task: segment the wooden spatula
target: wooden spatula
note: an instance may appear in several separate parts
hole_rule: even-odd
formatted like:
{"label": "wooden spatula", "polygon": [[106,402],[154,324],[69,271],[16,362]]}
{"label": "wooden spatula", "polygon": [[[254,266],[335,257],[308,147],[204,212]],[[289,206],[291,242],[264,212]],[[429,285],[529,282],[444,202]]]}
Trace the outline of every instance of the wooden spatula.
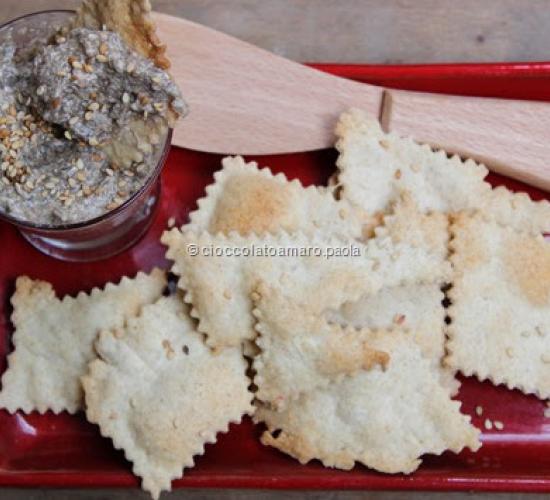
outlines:
{"label": "wooden spatula", "polygon": [[168,45],[168,54],[172,62],[172,72],[190,106],[191,114],[175,129],[174,144],[195,150],[227,154],[272,154],[314,150],[333,146],[334,140],[333,129],[340,113],[351,107],[361,108],[380,118],[384,127],[438,147],[483,161],[492,170],[550,191],[550,103],[454,96],[389,90],[332,76],[293,62],[216,31],[180,18],[155,13],[160,38]]}

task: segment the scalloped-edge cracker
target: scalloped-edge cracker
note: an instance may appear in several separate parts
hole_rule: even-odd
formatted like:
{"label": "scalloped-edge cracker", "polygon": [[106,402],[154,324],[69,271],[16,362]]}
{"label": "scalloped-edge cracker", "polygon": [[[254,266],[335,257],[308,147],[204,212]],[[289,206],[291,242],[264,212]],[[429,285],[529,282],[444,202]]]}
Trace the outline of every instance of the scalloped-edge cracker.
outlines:
{"label": "scalloped-edge cracker", "polygon": [[[413,282],[439,282],[448,271],[447,263],[437,264],[430,253],[423,249],[404,244],[394,244],[389,237],[374,238],[364,245],[336,239],[312,238],[298,233],[290,237],[287,233],[246,238],[234,233],[228,235],[203,233],[199,235],[192,232],[173,229],[164,233],[161,241],[168,246],[167,257],[175,262],[172,270],[179,278],[179,287],[186,292],[185,300],[193,306],[191,315],[199,319],[199,331],[207,334],[209,345],[219,347],[240,345],[242,341],[256,338],[250,295],[253,286],[260,279],[280,289],[298,304],[306,302],[319,313],[329,307],[338,307],[343,303],[344,291],[352,290],[356,297],[346,296],[345,300],[358,300],[363,294],[375,292],[383,287]],[[284,257],[241,255],[234,255],[234,250],[270,248],[285,253]],[[357,255],[352,250],[345,256],[325,258],[325,252],[344,248],[357,249]],[[320,249],[320,255],[301,254],[301,249]],[[325,287],[330,293],[320,295],[315,292]]]}
{"label": "scalloped-edge cracker", "polygon": [[452,212],[472,207],[490,190],[490,185],[482,181],[488,173],[486,168],[470,160],[463,162],[458,156],[448,157],[444,151],[433,152],[428,145],[419,145],[409,138],[403,138],[394,133],[387,134],[383,132],[378,121],[359,110],[353,109],[341,115],[336,128],[337,142],[336,147],[340,154],[337,163],[339,170],[339,182],[342,187],[342,196],[370,213],[387,211],[391,202],[404,190],[409,191],[422,211]]}
{"label": "scalloped-edge cracker", "polygon": [[[261,352],[254,358],[253,367],[256,374],[254,381],[258,388],[255,397],[277,409],[283,409],[287,402],[314,388],[325,386],[334,381],[362,369],[369,369],[376,365],[385,366],[389,359],[387,353],[371,348],[367,341],[371,331],[363,331],[350,327],[344,328],[338,325],[331,325],[321,316],[310,311],[307,304],[298,305],[284,297],[281,293],[264,282],[258,282],[251,295],[255,308],[253,312],[257,320],[256,329],[259,334],[256,342]],[[323,294],[327,292],[326,288],[320,288],[318,293]]]}
{"label": "scalloped-edge cracker", "polygon": [[170,68],[170,62],[166,56],[166,45],[161,42],[156,33],[156,26],[151,16],[151,5],[149,0],[83,0],[70,27],[84,27],[97,30],[101,30],[104,26],[108,29],[117,32],[129,46],[145,57],[150,58],[159,68],[166,69]]}
{"label": "scalloped-edge cracker", "polygon": [[20,409],[27,413],[37,410],[41,413],[52,410],[55,414],[65,410],[73,414],[81,408],[83,395],[80,378],[86,372],[88,363],[95,358],[93,343],[100,330],[121,327],[128,318],[137,315],[143,306],[154,302],[161,296],[166,285],[165,273],[157,268],[148,275],[140,273],[133,279],[123,278],[117,286],[109,282],[103,289],[95,288],[88,294],[81,292],[75,298],[67,296],[61,300],[57,298],[51,284],[24,277],[17,278],[16,291],[12,298],[14,310],[12,318],[15,329],[13,337],[14,350],[8,357],[8,368],[2,376],[2,389],[0,393],[0,406],[12,413]]}
{"label": "scalloped-edge cracker", "polygon": [[525,194],[514,194],[503,188],[492,190],[490,184],[484,181],[488,171],[486,167],[469,159],[464,161],[457,155],[450,157],[442,150],[434,151],[427,145],[418,144],[410,138],[399,136],[395,133],[384,133],[378,121],[360,110],[354,109],[342,114],[336,128],[337,142],[336,147],[340,153],[337,163],[339,170],[338,181],[342,199],[346,199],[370,213],[387,212],[391,204],[404,189],[410,193],[422,212],[436,211],[450,213],[466,210],[483,210],[503,224],[510,224],[519,229],[537,232],[550,231],[550,204],[546,201],[534,202]]}
{"label": "scalloped-edge cracker", "polygon": [[489,379],[496,384],[502,384],[545,399],[550,398],[550,244],[542,236],[519,232],[486,219],[480,214],[473,215],[458,214],[452,224],[451,259],[454,269],[453,286],[449,293],[452,304],[449,309],[450,317],[447,364],[467,375],[475,375],[481,380]]}
{"label": "scalloped-edge cracker", "polygon": [[171,480],[183,476],[183,469],[193,467],[195,456],[204,454],[204,444],[215,442],[217,433],[227,432],[229,424],[240,422],[243,415],[253,413],[252,396],[248,389],[249,381],[245,374],[247,366],[239,349],[228,349],[214,353],[205,345],[203,336],[194,330],[194,325],[181,298],[176,295],[162,298],[155,304],[146,306],[139,317],[129,319],[125,327],[112,331],[102,331],[95,345],[100,358],[90,363],[89,373],[82,378],[85,394],[87,420],[99,425],[102,435],[112,439],[115,448],[124,450],[126,458],[133,463],[133,472],[142,478],[142,487],[156,499],[162,491],[171,489]]}
{"label": "scalloped-edge cracker", "polygon": [[455,371],[441,364],[445,354],[445,310],[442,304],[444,295],[439,286],[431,284],[413,284],[397,287],[385,288],[373,295],[368,295],[355,302],[348,302],[344,304],[337,310],[332,309],[325,312],[325,318],[330,322],[345,328],[353,327],[357,329],[369,328],[374,329],[404,328],[410,331],[413,338],[419,346],[424,356],[432,361],[433,366],[440,370],[442,384],[449,388],[451,394],[456,394],[460,384],[454,376]]}
{"label": "scalloped-edge cracker", "polygon": [[242,157],[227,157],[222,160],[223,168],[214,174],[214,183],[206,187],[206,196],[198,201],[198,209],[190,214],[190,222],[183,229],[198,232],[207,231],[213,234],[222,233],[227,234],[234,231],[244,236],[252,234],[261,235],[265,233],[273,234],[281,230],[291,233],[301,232],[311,234],[315,233],[332,236],[361,239],[363,235],[363,227],[372,223],[369,217],[360,209],[353,207],[346,201],[337,201],[330,192],[317,186],[304,187],[297,179],[290,181],[281,173],[274,175],[269,168],[259,168],[256,162],[246,163]]}
{"label": "scalloped-edge cracker", "polygon": [[324,388],[316,389],[289,403],[284,411],[276,411],[260,405],[254,417],[256,422],[265,422],[268,429],[261,437],[262,444],[273,446],[297,459],[303,464],[318,458],[325,466],[350,469],[358,462],[385,473],[412,473],[420,464],[422,454],[440,454],[448,449],[456,453],[467,447],[474,451],[480,447],[479,430],[472,426],[469,417],[460,413],[460,402],[451,400],[447,390],[440,385],[438,375],[428,360],[424,358],[414,340],[406,334],[398,335],[391,331],[372,331],[369,342],[372,348],[389,354],[390,361],[384,369],[376,365],[369,370],[362,370]]}
{"label": "scalloped-edge cracker", "polygon": [[[347,302],[338,310],[333,309],[326,312],[326,317],[329,321],[343,326],[350,325],[359,328],[387,329],[396,326],[404,327],[412,331],[424,355],[430,359],[441,371],[442,380],[455,394],[459,386],[452,370],[441,365],[445,350],[445,311],[442,303],[444,298],[441,288],[444,282],[430,284],[413,284],[396,287],[385,287],[378,294],[364,296],[358,302]],[[449,228],[448,216],[442,213],[421,213],[416,204],[408,192],[403,192],[392,206],[392,212],[384,217],[381,225],[374,230],[379,237],[388,235],[395,244],[405,243],[424,248],[434,256],[434,261],[441,265],[448,258]]]}
{"label": "scalloped-edge cracker", "polygon": [[381,224],[374,229],[375,235],[379,237],[389,236],[395,244],[404,243],[425,249],[431,253],[438,262],[443,262],[448,258],[449,228],[449,216],[440,212],[423,213],[409,191],[401,191],[390,205],[390,212],[381,218]]}

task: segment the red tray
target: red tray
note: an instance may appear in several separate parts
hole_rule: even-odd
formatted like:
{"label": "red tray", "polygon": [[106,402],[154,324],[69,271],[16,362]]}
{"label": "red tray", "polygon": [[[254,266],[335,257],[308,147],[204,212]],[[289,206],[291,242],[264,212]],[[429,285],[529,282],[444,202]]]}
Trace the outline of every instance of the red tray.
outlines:
{"label": "red tray", "polygon": [[[503,431],[484,431],[482,438],[484,445],[479,453],[445,454],[439,457],[427,457],[418,471],[410,476],[377,474],[359,465],[349,472],[326,469],[316,462],[305,466],[271,448],[263,447],[257,439],[261,431],[248,420],[231,428],[228,434],[219,436],[217,444],[207,446],[205,455],[198,458],[196,468],[186,471],[184,479],[175,482],[174,487],[223,487],[317,489],[378,489],[473,490],[550,492],[550,421],[543,418],[544,404],[536,398],[465,378],[458,398],[463,401],[463,411],[473,416],[473,423],[481,428],[485,418],[501,420],[505,426]],[[104,262],[91,264],[71,264],[59,262],[42,255],[26,244],[13,227],[0,222],[0,374],[5,368],[5,356],[11,348],[9,340],[11,334],[9,298],[13,291],[15,278],[21,274],[51,281],[60,294],[72,294],[155,266],[168,267],[159,238],[168,218],[173,216],[182,224],[220,165],[220,157],[173,148],[163,178],[163,198],[154,226],[143,240],[130,251]],[[0,486],[134,487],[138,484],[122,454],[113,450],[109,440],[101,438],[96,428],[86,422],[82,415],[11,415],[0,411]],[[319,69],[361,81],[399,88],[484,96],[550,100],[550,63],[523,64],[406,66],[317,65]],[[334,149],[312,153],[258,158],[259,162],[308,183],[324,183],[333,170],[336,157]],[[544,193],[497,176],[491,176],[491,182],[527,191],[536,198],[545,197]],[[475,405],[483,405],[484,414],[481,419],[474,414]]]}

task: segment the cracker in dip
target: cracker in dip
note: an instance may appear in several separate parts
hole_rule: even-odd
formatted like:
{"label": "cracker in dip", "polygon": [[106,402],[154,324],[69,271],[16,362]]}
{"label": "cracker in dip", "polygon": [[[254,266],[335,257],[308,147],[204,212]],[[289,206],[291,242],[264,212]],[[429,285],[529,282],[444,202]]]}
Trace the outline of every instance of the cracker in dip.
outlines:
{"label": "cracker in dip", "polygon": [[118,207],[141,189],[155,169],[168,129],[186,109],[178,88],[168,73],[128,46],[117,32],[78,27],[58,33],[31,51],[18,51],[12,42],[3,43],[0,49],[0,211],[17,219],[36,224],[54,226],[82,222],[96,218]]}

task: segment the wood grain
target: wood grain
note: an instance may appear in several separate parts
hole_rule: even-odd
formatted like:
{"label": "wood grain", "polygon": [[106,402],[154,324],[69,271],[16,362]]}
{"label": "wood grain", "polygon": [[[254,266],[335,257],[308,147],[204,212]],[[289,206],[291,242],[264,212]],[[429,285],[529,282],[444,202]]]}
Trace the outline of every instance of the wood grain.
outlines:
{"label": "wood grain", "polygon": [[550,142],[547,138],[550,127],[550,103],[450,96],[400,91],[387,91],[383,109],[381,88],[337,78],[300,65],[221,33],[183,19],[163,14],[156,14],[159,36],[168,46],[168,55],[172,62],[172,73],[189,103],[191,112],[176,128],[172,143],[189,149],[225,154],[247,154],[254,155],[298,152],[332,147],[334,142],[333,129],[341,112],[351,107],[361,108],[377,119],[381,114],[384,126],[422,142],[480,160],[493,170],[544,189],[550,189]]}
{"label": "wood grain", "polygon": [[306,67],[200,25],[172,16],[156,13],[155,18],[157,23],[159,36],[168,46],[168,56],[172,63],[171,72],[181,89],[190,108],[190,114],[178,124],[174,133],[173,144],[191,149],[226,154],[272,154],[315,150],[331,146],[334,141],[333,129],[340,114],[351,106],[359,107],[377,117],[381,106],[382,89],[329,75]]}

